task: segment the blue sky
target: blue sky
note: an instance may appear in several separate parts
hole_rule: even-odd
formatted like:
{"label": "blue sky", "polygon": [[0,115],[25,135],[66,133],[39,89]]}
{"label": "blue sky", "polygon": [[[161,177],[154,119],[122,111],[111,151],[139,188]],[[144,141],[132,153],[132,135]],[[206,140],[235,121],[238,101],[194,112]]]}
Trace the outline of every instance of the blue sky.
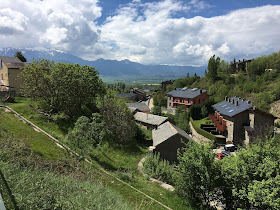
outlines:
{"label": "blue sky", "polygon": [[[266,5],[270,4],[271,5],[278,5],[280,4],[279,0],[206,0],[208,1],[204,1],[211,7],[200,11],[189,13],[185,13],[183,12],[177,15],[177,17],[181,17],[190,18],[196,16],[211,17],[220,15],[224,15],[232,11],[244,8],[252,8]],[[106,17],[111,16],[115,14],[117,9],[121,6],[127,4],[131,2],[131,0],[100,0],[99,3],[103,10],[102,15],[98,20],[98,23],[102,24],[106,19]],[[142,0],[141,2],[143,3],[152,2],[160,2],[157,0]],[[182,1],[186,3],[190,1]]]}
{"label": "blue sky", "polygon": [[88,60],[95,60],[99,58],[121,60],[126,59],[145,64],[194,65],[206,65],[209,57],[215,54],[228,61],[234,59],[251,58],[280,51],[280,0],[274,0],[169,0],[85,0],[81,1],[69,0],[45,0],[41,1],[35,0],[17,0],[17,5],[11,1],[0,0],[0,48],[6,47],[27,48],[41,48],[62,50]]}

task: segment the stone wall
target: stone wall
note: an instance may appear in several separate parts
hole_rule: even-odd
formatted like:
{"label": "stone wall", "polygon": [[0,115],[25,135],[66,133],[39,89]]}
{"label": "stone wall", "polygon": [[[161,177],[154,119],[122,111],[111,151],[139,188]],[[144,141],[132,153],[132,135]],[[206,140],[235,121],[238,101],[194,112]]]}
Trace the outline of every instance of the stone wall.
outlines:
{"label": "stone wall", "polygon": [[183,142],[187,143],[189,140],[185,138],[177,133],[177,134],[171,137],[165,141],[158,145],[157,145],[153,151],[154,152],[160,153],[160,157],[171,162],[176,162],[178,161],[177,157],[177,153],[178,149],[185,147],[185,145]]}
{"label": "stone wall", "polygon": [[227,116],[223,116],[224,118],[227,122],[228,136],[227,141],[231,141],[236,145],[242,145],[244,140],[245,140],[245,131],[244,127],[245,125],[249,125],[249,111],[247,110],[245,111],[232,117]]}

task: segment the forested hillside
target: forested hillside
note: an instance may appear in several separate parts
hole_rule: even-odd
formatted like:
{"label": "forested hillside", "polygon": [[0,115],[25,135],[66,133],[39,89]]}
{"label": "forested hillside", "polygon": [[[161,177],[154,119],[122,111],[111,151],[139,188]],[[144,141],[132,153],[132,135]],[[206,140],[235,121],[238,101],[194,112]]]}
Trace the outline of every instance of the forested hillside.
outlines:
{"label": "forested hillside", "polygon": [[157,93],[154,98],[154,102],[156,106],[166,106],[166,92],[176,88],[188,87],[192,88],[196,87],[202,89],[207,89],[211,99],[213,99],[215,103],[224,100],[224,96],[236,96],[245,98],[252,101],[255,106],[264,111],[269,111],[271,104],[279,100],[280,98],[280,50],[278,53],[274,53],[266,56],[265,55],[252,60],[248,65],[247,69],[241,70],[238,72],[233,72],[229,63],[223,60],[221,61],[219,57],[215,58],[215,56],[211,57],[208,64],[208,68],[205,72],[206,76],[202,77],[196,76],[191,77],[187,75],[185,78],[177,79],[172,86],[168,86],[167,91]]}

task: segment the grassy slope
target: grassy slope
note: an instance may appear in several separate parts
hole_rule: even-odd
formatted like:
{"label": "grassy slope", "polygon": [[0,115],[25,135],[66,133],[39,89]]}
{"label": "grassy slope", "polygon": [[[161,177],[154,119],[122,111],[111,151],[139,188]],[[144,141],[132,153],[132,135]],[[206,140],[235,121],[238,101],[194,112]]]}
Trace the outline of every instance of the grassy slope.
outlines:
{"label": "grassy slope", "polygon": [[[0,150],[1,168],[0,190],[4,200],[7,209],[14,209],[15,205],[22,209],[43,209],[48,208],[63,207],[67,209],[74,207],[80,209],[90,208],[93,206],[97,209],[130,209],[129,204],[122,199],[120,195],[105,187],[99,183],[94,179],[89,179],[81,180],[76,177],[80,177],[84,174],[73,166],[79,166],[78,162],[71,157],[65,151],[58,147],[44,135],[34,130],[10,113],[6,113],[0,108],[1,121],[0,122]],[[13,193],[13,197],[9,192],[9,189]],[[68,177],[64,175],[68,173]]]}
{"label": "grassy slope", "polygon": [[[134,149],[128,148],[112,148],[107,145],[102,148],[100,154],[96,160],[97,167],[99,165],[103,166],[120,178],[158,200],[170,207],[174,209],[182,209],[191,208],[189,204],[176,195],[176,193],[167,191],[156,184],[148,181],[137,171],[137,164],[144,155],[148,148],[139,146],[135,146]],[[12,108],[33,122],[37,125],[61,140],[63,139],[66,133],[58,126],[54,123],[46,121],[29,106],[26,99],[16,99],[20,103],[12,104],[7,104]],[[130,202],[137,206],[140,206],[151,209],[157,209],[161,207],[159,205],[142,196],[138,193],[124,185],[109,177],[100,179],[102,182],[118,192]],[[17,134],[17,128],[11,131]],[[37,132],[30,128],[34,134]],[[45,151],[43,148],[39,153]]]}

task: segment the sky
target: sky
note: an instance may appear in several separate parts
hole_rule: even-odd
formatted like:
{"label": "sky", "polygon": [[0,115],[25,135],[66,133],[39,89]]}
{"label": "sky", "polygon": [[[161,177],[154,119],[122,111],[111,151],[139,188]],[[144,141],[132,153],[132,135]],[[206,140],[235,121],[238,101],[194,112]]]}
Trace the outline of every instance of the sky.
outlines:
{"label": "sky", "polygon": [[280,47],[280,0],[274,0],[135,0],[22,0],[12,1],[0,0],[0,48],[8,47],[19,48],[50,49],[57,49],[77,56],[87,60],[95,60],[100,58],[122,60],[126,59],[148,65],[162,64],[173,65],[191,65],[195,66],[206,65],[210,57],[214,54],[222,59],[229,61],[236,59],[249,59],[279,51]]}

